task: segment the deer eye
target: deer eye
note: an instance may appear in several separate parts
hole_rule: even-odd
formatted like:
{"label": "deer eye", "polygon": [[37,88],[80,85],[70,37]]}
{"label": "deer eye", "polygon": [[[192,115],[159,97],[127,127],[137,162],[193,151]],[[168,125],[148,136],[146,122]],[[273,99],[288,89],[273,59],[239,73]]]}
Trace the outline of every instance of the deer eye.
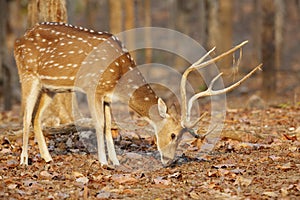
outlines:
{"label": "deer eye", "polygon": [[171,135],[171,139],[174,140],[176,137],[175,133],[172,133]]}

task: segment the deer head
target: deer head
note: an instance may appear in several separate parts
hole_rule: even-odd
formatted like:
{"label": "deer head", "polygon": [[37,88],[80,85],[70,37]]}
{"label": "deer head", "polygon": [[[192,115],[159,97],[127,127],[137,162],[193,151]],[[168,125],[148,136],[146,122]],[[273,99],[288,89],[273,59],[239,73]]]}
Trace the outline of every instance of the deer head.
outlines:
{"label": "deer head", "polygon": [[[226,88],[219,90],[213,90],[213,87],[216,81],[221,77],[222,73],[213,78],[207,89],[204,91],[193,95],[187,103],[186,96],[186,84],[189,73],[193,71],[207,66],[234,52],[239,49],[248,42],[246,41],[226,52],[216,57],[204,62],[204,61],[210,54],[215,48],[211,50],[188,68],[184,73],[181,80],[180,90],[181,98],[181,115],[179,118],[177,112],[167,108],[165,103],[160,97],[158,100],[157,106],[160,119],[155,121],[151,120],[148,120],[153,127],[154,127],[157,140],[157,147],[159,152],[161,156],[161,160],[164,166],[168,166],[172,163],[174,159],[176,154],[176,150],[181,139],[183,134],[187,132],[193,135],[194,137],[199,138],[200,136],[194,133],[193,128],[195,128],[198,122],[202,119],[203,115],[198,118],[194,121],[191,121],[191,110],[194,102],[199,98],[204,97],[218,95],[228,92],[232,90],[238,86],[247,79],[262,66],[261,64],[256,67],[240,80]],[[201,136],[204,137],[211,132],[209,132]],[[240,61],[242,53],[240,53]]]}

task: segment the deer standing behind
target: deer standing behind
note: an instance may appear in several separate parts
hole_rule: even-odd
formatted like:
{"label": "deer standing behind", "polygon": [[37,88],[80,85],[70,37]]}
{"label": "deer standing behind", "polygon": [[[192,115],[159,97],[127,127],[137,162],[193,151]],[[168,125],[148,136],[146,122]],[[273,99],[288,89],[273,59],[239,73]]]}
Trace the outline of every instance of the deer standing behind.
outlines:
{"label": "deer standing behind", "polygon": [[[203,62],[210,52],[186,70],[181,81],[181,96],[182,100],[181,117],[169,110],[161,98],[157,97],[154,92],[137,69],[134,61],[128,52],[117,38],[111,34],[104,32],[99,32],[63,23],[44,22],[36,25],[25,33],[25,35],[16,41],[14,52],[22,89],[22,103],[24,108],[23,127],[23,144],[20,163],[28,165],[28,144],[31,121],[33,124],[34,132],[42,158],[47,162],[52,160],[42,132],[41,119],[44,111],[56,93],[80,91],[86,94],[89,108],[96,130],[99,162],[104,165],[108,164],[105,150],[104,135],[109,158],[114,165],[119,165],[115,150],[111,133],[111,116],[110,105],[114,88],[122,76],[131,70],[136,75],[131,79],[127,79],[127,86],[136,89],[129,100],[129,106],[154,127],[158,147],[163,165],[169,165],[174,159],[177,147],[183,133],[188,131],[196,125],[200,118],[194,122],[190,122],[190,110],[194,101],[201,97],[215,95],[227,92],[238,86],[261,66],[258,66],[238,82],[225,89],[216,91],[212,90],[213,84],[220,75],[216,77],[206,91],[194,95],[187,104],[185,95],[185,84],[189,72],[205,66],[216,61],[240,48],[244,43],[213,59]],[[137,87],[141,83],[143,83],[141,87]]]}

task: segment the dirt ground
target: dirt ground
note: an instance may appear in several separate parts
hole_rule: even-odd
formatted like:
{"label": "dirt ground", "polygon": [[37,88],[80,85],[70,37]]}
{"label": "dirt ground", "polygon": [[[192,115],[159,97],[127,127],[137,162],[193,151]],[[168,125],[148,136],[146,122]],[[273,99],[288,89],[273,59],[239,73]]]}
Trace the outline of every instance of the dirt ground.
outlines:
{"label": "dirt ground", "polygon": [[[77,130],[72,126],[64,126],[53,129],[46,128],[44,132],[46,136],[50,152],[53,158],[52,162],[46,163],[41,159],[32,134],[30,138],[29,159],[29,166],[19,166],[19,160],[22,144],[20,119],[16,111],[2,112],[0,116],[1,123],[0,130],[1,137],[0,142],[0,199],[110,199],[256,199],[300,199],[300,103],[293,105],[283,104],[263,109],[228,109],[225,125],[219,141],[211,152],[198,152],[204,141],[197,140],[187,136],[180,145],[176,161],[173,166],[165,168],[161,165],[153,136],[149,135],[143,127],[139,130],[134,131],[114,130],[116,136],[115,140],[117,152],[121,165],[117,167],[101,167],[96,158],[94,144],[86,142],[85,138],[94,141],[89,137],[94,137],[93,129]],[[202,123],[203,127],[208,122],[204,120]]]}

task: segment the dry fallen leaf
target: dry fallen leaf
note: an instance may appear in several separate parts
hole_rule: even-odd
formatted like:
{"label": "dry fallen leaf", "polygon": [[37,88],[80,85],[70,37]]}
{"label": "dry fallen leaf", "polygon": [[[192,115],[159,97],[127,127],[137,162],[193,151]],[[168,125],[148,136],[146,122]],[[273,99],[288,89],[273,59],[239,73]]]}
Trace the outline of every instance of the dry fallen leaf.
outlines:
{"label": "dry fallen leaf", "polygon": [[235,185],[239,185],[247,187],[252,183],[253,179],[254,178],[245,178],[241,176],[238,176],[235,181],[234,184]]}
{"label": "dry fallen leaf", "polygon": [[84,186],[83,197],[84,200],[88,199],[88,197],[89,191],[87,186]]}
{"label": "dry fallen leaf", "polygon": [[217,171],[208,171],[207,176],[210,177],[216,177],[217,175]]}
{"label": "dry fallen leaf", "polygon": [[300,181],[299,181],[296,186],[297,189],[300,193]]}
{"label": "dry fallen leaf", "polygon": [[199,194],[194,191],[190,192],[189,194],[192,199],[200,199],[200,196],[198,195]]}
{"label": "dry fallen leaf", "polygon": [[170,184],[170,181],[165,179],[162,178],[164,177],[155,177],[157,178],[153,179],[153,181],[155,184],[168,185]]}
{"label": "dry fallen leaf", "polygon": [[278,197],[278,194],[274,192],[268,191],[264,192],[261,194],[268,196],[269,197],[273,197],[274,198]]}
{"label": "dry fallen leaf", "polygon": [[284,165],[280,165],[276,166],[276,169],[280,169],[286,171],[292,169],[292,167],[293,167],[291,162],[287,162],[289,163],[285,163]]}
{"label": "dry fallen leaf", "polygon": [[281,157],[273,155],[269,156],[270,159],[274,161],[277,161],[281,159]]}
{"label": "dry fallen leaf", "polygon": [[135,178],[131,177],[131,174],[113,174],[111,178],[113,181],[118,183],[121,184],[125,183],[130,184],[138,182],[139,181]]}
{"label": "dry fallen leaf", "polygon": [[287,188],[281,188],[280,191],[281,195],[284,197],[288,196],[289,193]]}
{"label": "dry fallen leaf", "polygon": [[183,176],[182,175],[180,172],[175,172],[175,173],[168,175],[167,178],[175,178],[177,179]]}
{"label": "dry fallen leaf", "polygon": [[81,177],[85,177],[84,176],[82,173],[75,171],[73,171],[72,174],[75,178]]}
{"label": "dry fallen leaf", "polygon": [[295,135],[298,141],[300,141],[300,125],[295,131]]}
{"label": "dry fallen leaf", "polygon": [[118,138],[119,134],[120,136],[118,129],[112,129],[111,132],[112,136],[114,139]]}
{"label": "dry fallen leaf", "polygon": [[8,186],[8,189],[15,189],[17,186],[17,184],[8,184],[7,188]]}
{"label": "dry fallen leaf", "polygon": [[220,169],[216,170],[218,171],[218,176],[220,177],[221,176],[234,175],[235,177],[235,174],[233,173],[231,173],[231,171],[224,169]]}
{"label": "dry fallen leaf", "polygon": [[227,163],[224,164],[214,165],[211,167],[218,169],[222,168],[226,168],[235,167],[235,164],[228,164],[230,163],[226,164]]}
{"label": "dry fallen leaf", "polygon": [[126,156],[127,157],[131,159],[136,159],[136,160],[144,158],[143,157],[143,156],[139,154],[133,152],[129,152],[125,154]]}
{"label": "dry fallen leaf", "polygon": [[135,193],[133,190],[129,189],[124,189],[122,193],[125,194],[131,194],[131,195]]}
{"label": "dry fallen leaf", "polygon": [[48,171],[41,171],[40,174],[40,176],[44,178],[51,179],[53,177],[52,173],[51,175]]}
{"label": "dry fallen leaf", "polygon": [[241,174],[246,171],[244,170],[246,169],[235,168],[237,169],[233,169],[229,171],[233,173],[236,174]]}
{"label": "dry fallen leaf", "polygon": [[296,135],[292,135],[284,134],[283,135],[286,140],[296,141],[297,139]]}
{"label": "dry fallen leaf", "polygon": [[[299,148],[300,147],[294,146],[292,146],[288,148],[289,150],[289,151],[293,152],[297,152]],[[300,136],[299,139],[300,141]]]}

